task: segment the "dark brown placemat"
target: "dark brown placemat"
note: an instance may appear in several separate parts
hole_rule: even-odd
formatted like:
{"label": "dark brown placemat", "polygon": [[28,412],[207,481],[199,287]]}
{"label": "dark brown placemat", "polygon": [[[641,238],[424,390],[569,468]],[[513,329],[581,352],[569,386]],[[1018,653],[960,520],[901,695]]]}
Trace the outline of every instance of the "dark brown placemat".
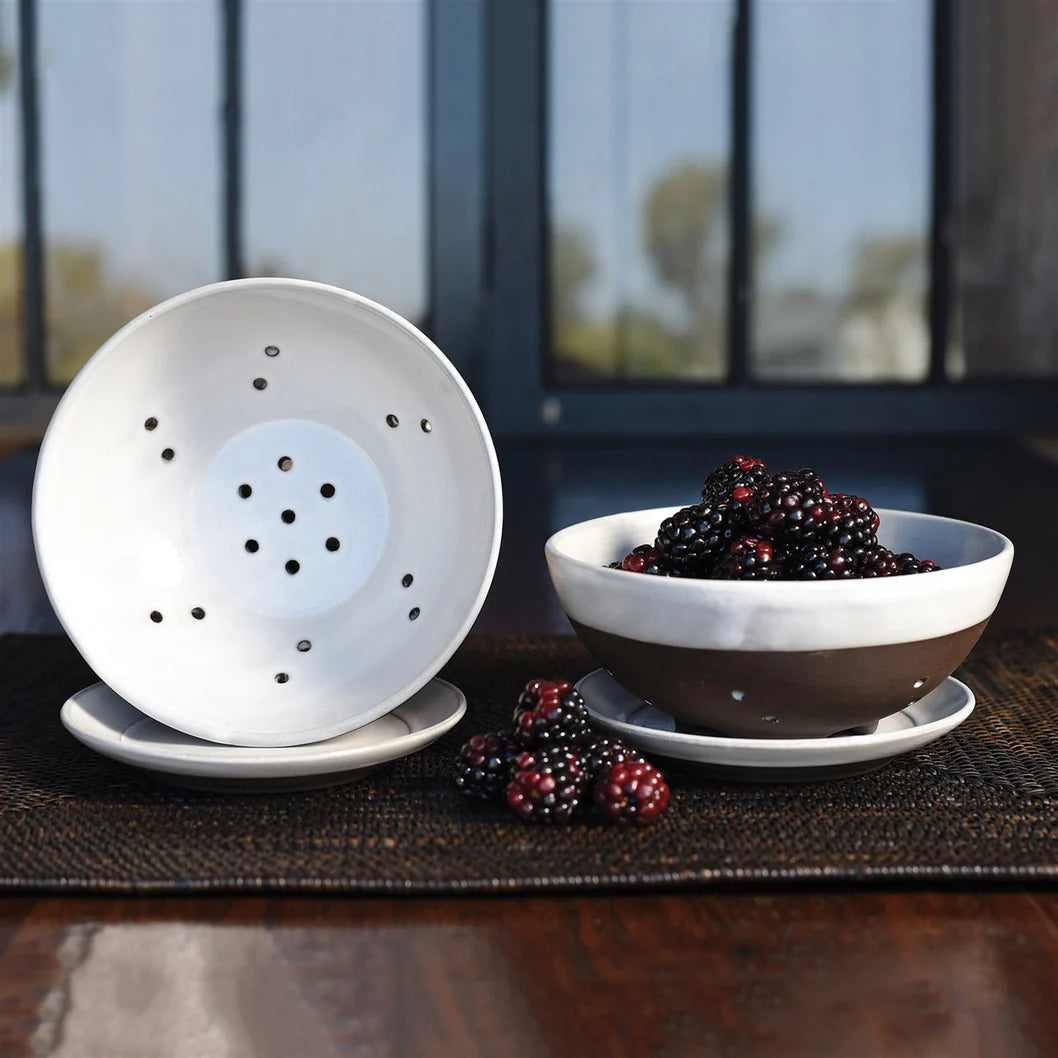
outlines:
{"label": "dark brown placemat", "polygon": [[57,713],[67,695],[93,681],[91,673],[65,639],[8,636],[0,642],[0,888],[11,890],[143,892],[234,890],[419,893],[498,892],[604,888],[645,889],[687,885],[866,880],[1005,881],[1058,878],[1058,747],[1053,730],[1058,704],[1058,636],[1041,631],[986,635],[962,673],[980,698],[972,719],[948,737],[873,774],[845,780],[797,785],[742,785],[674,775],[671,810],[652,827],[630,833],[590,820],[564,827],[527,827],[502,808],[467,804],[450,784],[451,757],[471,731],[494,726],[508,715],[519,687],[533,675],[578,677],[595,666],[574,640],[562,638],[471,638],[443,673],[468,693],[468,718],[435,746],[356,783],[325,790],[277,795],[218,795],[174,789],[88,751],[64,732]]}

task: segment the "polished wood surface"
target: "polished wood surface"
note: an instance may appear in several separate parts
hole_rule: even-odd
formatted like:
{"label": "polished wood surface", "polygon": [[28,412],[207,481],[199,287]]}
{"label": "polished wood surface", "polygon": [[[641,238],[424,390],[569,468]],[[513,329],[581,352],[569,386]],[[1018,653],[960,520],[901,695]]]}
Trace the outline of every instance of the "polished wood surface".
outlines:
{"label": "polished wood surface", "polygon": [[8,1058],[50,1055],[84,1058],[243,1056],[254,1058],[345,1055],[516,1058],[525,1055],[691,1055],[979,1058],[1054,1055],[1057,1048],[1054,968],[1058,963],[1058,896],[1052,892],[798,893],[482,899],[10,899],[0,904],[0,1052]]}
{"label": "polished wood surface", "polygon": [[[1020,1058],[1058,1054],[1058,891],[1011,887],[983,889],[769,889],[630,895],[470,898],[5,898],[0,901],[0,1058],[267,1058],[469,1056],[808,1056]],[[950,442],[923,446],[851,445],[841,451],[776,445],[760,454],[792,466],[812,462],[842,489],[881,493],[903,503],[991,524],[1015,537],[1015,574],[995,620],[1012,624],[1054,621],[1058,614],[1050,525],[1058,524],[1058,468],[1018,445]],[[681,502],[699,472],[728,451],[587,448],[502,451],[508,510],[504,555],[479,630],[552,631],[566,628],[550,591],[539,545],[558,524],[622,508]]]}

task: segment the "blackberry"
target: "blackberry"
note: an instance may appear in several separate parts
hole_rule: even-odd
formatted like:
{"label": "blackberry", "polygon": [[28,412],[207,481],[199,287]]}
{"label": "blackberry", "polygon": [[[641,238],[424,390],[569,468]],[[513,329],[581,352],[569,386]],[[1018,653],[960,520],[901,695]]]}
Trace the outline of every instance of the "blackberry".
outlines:
{"label": "blackberry", "polygon": [[681,574],[694,577],[706,577],[710,575],[716,560],[724,554],[745,525],[745,513],[739,505],[720,503],[703,503],[681,509],[663,521],[659,527],[655,546],[663,552],[671,570],[677,575]]}
{"label": "blackberry", "polygon": [[662,551],[653,545],[645,544],[636,547],[617,564],[618,568],[631,572],[652,575],[665,575],[668,571],[666,558]]}
{"label": "blackberry", "polygon": [[880,519],[867,500],[849,494],[836,494],[831,499],[831,506],[826,515],[820,539],[832,547],[841,547],[852,553],[858,560],[863,558],[867,552],[877,547],[877,531]]}
{"label": "blackberry", "polygon": [[[766,465],[762,460],[752,457],[737,455],[726,463],[717,467],[708,475],[702,489],[702,498],[704,502],[748,502],[767,478],[768,474]],[[735,497],[735,489],[743,489],[745,493]]]}
{"label": "blackberry", "polygon": [[715,575],[720,579],[741,580],[765,580],[778,579],[782,572],[782,552],[777,549],[773,541],[749,535],[744,535],[736,539],[729,549],[728,554],[717,563]]}
{"label": "blackberry", "polygon": [[783,579],[794,580],[816,580],[849,579],[857,576],[857,566],[853,555],[845,549],[824,543],[807,545],[790,553],[783,564]]}
{"label": "blackberry", "polygon": [[756,497],[748,504],[748,516],[751,528],[756,534],[790,541],[808,541],[819,535],[825,526],[830,506],[830,497],[823,482],[813,470],[803,469],[796,471],[784,471],[769,478],[759,487]]}
{"label": "blackberry", "polygon": [[524,822],[551,823],[568,822],[581,803],[586,786],[587,776],[576,757],[565,751],[542,751],[522,755],[529,760],[530,766],[516,770],[506,789],[506,802]]}
{"label": "blackberry", "polygon": [[567,681],[550,681],[539,678],[535,678],[527,682],[518,700],[514,716],[516,722],[519,711],[534,708],[538,705],[545,690],[548,695],[556,694],[560,696],[572,689],[572,684]]}
{"label": "blackberry", "polygon": [[500,731],[473,735],[460,749],[455,762],[455,786],[466,796],[482,800],[497,800],[503,795],[510,780],[513,763],[519,749],[511,731]]}
{"label": "blackberry", "polygon": [[643,757],[618,739],[606,737],[599,737],[584,746],[583,750],[585,766],[591,779],[598,780],[615,765],[628,762],[640,763],[644,761]]}
{"label": "blackberry", "polygon": [[535,770],[542,766],[562,764],[569,772],[572,779],[583,786],[593,777],[589,767],[587,754],[578,746],[571,747],[561,746],[550,746],[545,748],[515,749],[508,778],[512,778],[519,772]]}
{"label": "blackberry", "polygon": [[647,825],[665,810],[670,800],[670,791],[661,772],[648,763],[627,762],[615,765],[603,778],[596,782],[593,795],[594,802],[612,822],[625,826]]}
{"label": "blackberry", "polygon": [[905,575],[931,572],[942,568],[931,560],[925,559],[920,560],[910,553],[902,553],[894,557],[898,565],[898,575]]}
{"label": "blackberry", "polygon": [[879,546],[868,551],[861,559],[858,566],[858,574],[860,578],[868,579],[898,575],[900,571],[900,565],[895,555],[887,548]]}
{"label": "blackberry", "polygon": [[[520,698],[514,713],[515,738],[525,748],[561,745],[566,746],[586,739],[590,735],[589,716],[583,698],[568,682],[547,683],[532,680]],[[538,683],[543,683],[542,687],[532,690]]]}

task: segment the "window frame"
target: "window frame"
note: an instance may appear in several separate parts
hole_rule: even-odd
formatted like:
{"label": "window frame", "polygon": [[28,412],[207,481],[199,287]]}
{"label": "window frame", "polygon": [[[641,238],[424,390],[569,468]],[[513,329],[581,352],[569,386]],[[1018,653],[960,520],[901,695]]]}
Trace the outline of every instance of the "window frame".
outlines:
{"label": "window frame", "polygon": [[[956,0],[932,0],[932,147],[929,318],[931,349],[929,376],[923,383],[761,383],[750,376],[752,281],[749,236],[752,213],[752,20],[757,0],[734,0],[730,110],[732,155],[728,206],[731,248],[727,279],[729,377],[719,384],[635,381],[571,387],[547,381],[547,0],[425,0],[429,330],[478,395],[493,432],[498,438],[668,438],[805,435],[1024,432],[1058,430],[1058,377],[949,382],[943,363],[952,324],[957,234],[954,205],[956,121]],[[37,17],[41,0],[17,0],[19,32],[19,101],[22,141],[23,268],[25,384],[0,393],[0,436],[41,435],[63,391],[46,382],[44,352],[45,308]],[[242,276],[244,0],[217,0],[223,66],[219,129],[222,185],[218,190],[225,278]]]}
{"label": "window frame", "polygon": [[1035,431],[1058,428],[1058,378],[948,380],[944,363],[952,322],[957,235],[955,210],[956,82],[954,0],[932,0],[932,110],[930,264],[929,296],[930,364],[926,381],[902,383],[768,383],[755,381],[748,370],[753,296],[748,242],[752,216],[751,93],[753,0],[735,0],[732,24],[731,187],[728,205],[732,245],[727,280],[729,377],[717,384],[635,381],[571,387],[551,385],[547,379],[547,244],[546,240],[547,0],[530,0],[489,7],[487,32],[491,63],[489,123],[489,314],[482,391],[493,431],[501,436],[575,438],[892,435]]}

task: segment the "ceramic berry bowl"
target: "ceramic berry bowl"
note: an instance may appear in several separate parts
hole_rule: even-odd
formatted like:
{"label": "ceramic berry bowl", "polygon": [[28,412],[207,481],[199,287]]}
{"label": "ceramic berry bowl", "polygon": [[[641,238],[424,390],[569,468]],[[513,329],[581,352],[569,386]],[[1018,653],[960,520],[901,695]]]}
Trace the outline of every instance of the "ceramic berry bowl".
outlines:
{"label": "ceramic berry bowl", "polygon": [[99,677],[125,704],[193,738],[237,746],[273,748],[321,742],[373,723],[424,689],[462,641],[483,604],[496,565],[503,509],[497,460],[485,421],[459,373],[427,337],[387,308],[345,290],[297,280],[253,279],[202,287],[155,307],[126,326],[96,353],[66,392],[48,428],[38,461],[33,510],[36,549],[48,595],[68,634]]}
{"label": "ceramic berry bowl", "polygon": [[827,581],[699,580],[644,575],[606,567],[655,534],[668,509],[620,513],[567,527],[548,539],[545,552],[554,587],[577,635],[598,661],[630,692],[685,723],[727,735],[752,738],[814,738],[869,727],[936,689],[970,653],[999,601],[1011,565],[1014,546],[1002,534],[978,525],[930,515],[879,509],[885,544],[894,551],[926,555],[944,567],[924,575]]}

